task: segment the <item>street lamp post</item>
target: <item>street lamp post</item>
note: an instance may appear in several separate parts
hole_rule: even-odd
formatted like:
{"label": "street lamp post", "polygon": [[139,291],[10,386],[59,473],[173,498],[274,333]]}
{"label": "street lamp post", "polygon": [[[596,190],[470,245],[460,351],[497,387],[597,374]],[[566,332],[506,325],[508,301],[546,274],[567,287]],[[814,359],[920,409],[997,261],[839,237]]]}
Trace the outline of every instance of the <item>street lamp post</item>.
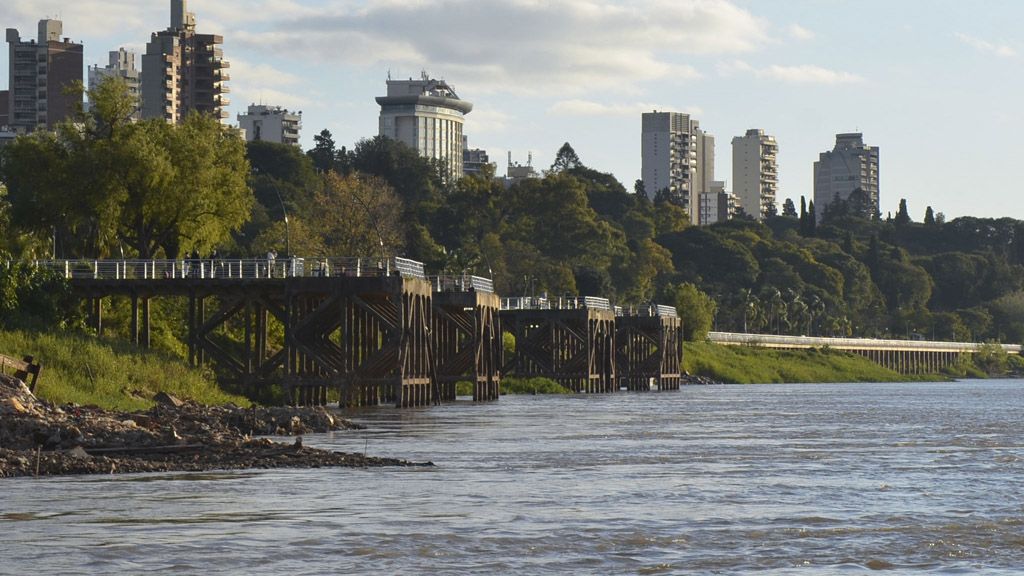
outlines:
{"label": "street lamp post", "polygon": [[268,180],[271,184],[279,201],[283,216],[283,220],[285,225],[286,239],[286,252],[288,257],[292,256],[290,248],[290,234],[288,217],[284,202],[276,183],[271,175],[257,162],[250,158],[250,162],[256,167],[258,172],[266,176]]}

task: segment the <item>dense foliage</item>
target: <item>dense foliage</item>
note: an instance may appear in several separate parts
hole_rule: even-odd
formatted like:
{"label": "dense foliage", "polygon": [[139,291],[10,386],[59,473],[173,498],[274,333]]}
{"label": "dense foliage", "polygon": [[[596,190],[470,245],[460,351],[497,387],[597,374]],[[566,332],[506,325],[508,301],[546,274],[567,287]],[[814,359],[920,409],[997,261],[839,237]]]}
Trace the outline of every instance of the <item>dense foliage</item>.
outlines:
{"label": "dense foliage", "polygon": [[[950,221],[927,206],[922,223],[914,222],[906,202],[900,200],[895,218],[883,219],[862,193],[833,201],[819,213],[812,204],[788,202],[762,224],[745,217],[703,227],[690,226],[686,212],[661,195],[650,201],[641,184],[628,191],[614,176],[587,166],[566,142],[543,177],[507,184],[489,169],[456,182],[446,182],[436,161],[423,158],[402,143],[378,136],[338,149],[327,129],[315,137],[316,147],[304,153],[294,147],[262,142],[243,143],[236,133],[198,115],[179,126],[127,120],[135,105],[116,81],[103,84],[89,96],[98,104],[52,134],[40,132],[18,138],[0,154],[0,242],[14,259],[51,254],[66,257],[177,257],[192,249],[253,257],[272,249],[301,256],[404,256],[425,262],[430,273],[470,273],[491,278],[502,296],[603,296],[622,306],[655,302],[677,305],[685,320],[688,340],[702,340],[708,330],[804,335],[1024,342],[1024,221],[961,217]],[[11,278],[32,284],[25,272],[13,271],[0,284],[8,313],[20,297]]]}

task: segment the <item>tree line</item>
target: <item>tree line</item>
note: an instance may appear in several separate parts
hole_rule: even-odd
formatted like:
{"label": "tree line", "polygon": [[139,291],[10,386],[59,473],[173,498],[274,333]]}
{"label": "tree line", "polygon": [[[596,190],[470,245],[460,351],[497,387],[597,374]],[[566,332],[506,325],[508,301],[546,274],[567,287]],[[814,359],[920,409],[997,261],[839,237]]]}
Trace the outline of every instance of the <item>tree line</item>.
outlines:
{"label": "tree line", "polygon": [[[701,339],[710,330],[806,335],[1024,341],[1024,223],[1013,219],[945,218],[927,206],[921,223],[913,221],[903,200],[895,217],[881,218],[861,193],[834,200],[820,214],[801,199],[800,211],[790,200],[760,223],[744,217],[706,226],[690,226],[688,215],[665,193],[649,199],[640,181],[630,191],[612,175],[587,166],[566,142],[542,177],[508,185],[495,177],[493,166],[454,182],[446,179],[438,164],[399,142],[378,135],[339,149],[327,129],[316,135],[311,150],[265,142],[248,142],[213,118],[196,115],[177,126],[158,120],[130,121],[137,103],[117,78],[103,82],[88,94],[91,105],[55,131],[20,136],[0,152],[0,258],[179,258],[194,252],[253,258],[273,249],[281,256],[403,256],[424,262],[431,273],[470,273],[491,278],[502,296],[603,296],[622,306],[658,302],[678,307],[689,339]],[[0,279],[0,306],[17,297]]]}

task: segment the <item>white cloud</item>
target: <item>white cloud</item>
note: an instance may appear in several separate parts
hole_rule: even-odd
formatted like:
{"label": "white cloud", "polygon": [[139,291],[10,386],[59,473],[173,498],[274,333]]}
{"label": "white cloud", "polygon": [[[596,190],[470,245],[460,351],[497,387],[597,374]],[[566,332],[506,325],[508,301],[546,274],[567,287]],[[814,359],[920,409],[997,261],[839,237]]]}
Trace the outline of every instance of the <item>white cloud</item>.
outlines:
{"label": "white cloud", "polygon": [[[557,102],[548,109],[549,114],[557,116],[606,116],[637,117],[643,113],[658,110],[678,110],[672,106],[664,106],[647,103],[617,104],[607,104],[586,100],[572,99]],[[703,111],[693,106],[682,111],[695,115],[700,115]]]}
{"label": "white cloud", "polygon": [[811,65],[789,66],[773,65],[765,69],[759,70],[755,73],[758,77],[774,79],[793,84],[836,84],[857,83],[865,81],[863,77],[852,73],[835,71]]}
{"label": "white cloud", "polygon": [[743,60],[737,60],[730,62],[719,62],[716,67],[718,75],[725,76],[748,73],[760,78],[776,80],[794,84],[835,84],[858,83],[865,80],[862,76],[851,73],[831,70],[811,65],[787,66],[774,65],[764,68],[756,68]]}
{"label": "white cloud", "polygon": [[956,31],[954,35],[969,46],[980,52],[986,53],[1001,57],[1012,57],[1017,55],[1017,52],[1004,41],[997,45],[985,40],[967,35]]}
{"label": "white cloud", "polygon": [[790,37],[799,40],[809,40],[815,37],[814,33],[794,23],[787,28],[787,32]]}
{"label": "white cloud", "polygon": [[727,0],[642,0],[638,1],[564,0],[558,3],[536,0],[436,0],[375,0],[364,4],[352,2],[336,4],[316,16],[281,14],[267,33],[238,34],[231,40],[272,55],[319,60],[352,66],[415,70],[424,68],[433,75],[445,75],[454,82],[471,88],[474,93],[552,94],[558,96],[577,95],[612,86],[619,92],[638,92],[637,83],[653,80],[685,81],[699,76],[689,61],[700,55],[752,52],[767,42],[766,24]]}

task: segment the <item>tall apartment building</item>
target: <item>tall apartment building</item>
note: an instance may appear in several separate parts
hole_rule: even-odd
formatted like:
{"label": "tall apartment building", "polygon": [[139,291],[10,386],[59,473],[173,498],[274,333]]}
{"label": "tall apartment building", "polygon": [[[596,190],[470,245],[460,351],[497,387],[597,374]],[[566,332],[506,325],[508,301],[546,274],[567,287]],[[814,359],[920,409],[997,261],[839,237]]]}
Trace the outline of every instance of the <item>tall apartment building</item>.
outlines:
{"label": "tall apartment building", "polygon": [[[108,55],[108,64],[101,69],[99,65],[89,66],[88,71],[88,86],[91,91],[106,77],[119,77],[124,81],[129,93],[141,104],[140,72],[136,65],[136,53],[127,51],[124,47],[116,51],[110,51]],[[136,120],[141,119],[141,110],[137,109],[132,118]]]}
{"label": "tall apartment building", "polygon": [[424,70],[420,79],[392,80],[389,73],[387,84],[387,96],[376,97],[376,101],[381,107],[379,119],[379,134],[405,143],[414,149],[422,156],[439,160],[445,167],[445,175],[450,182],[463,177],[463,130],[464,116],[473,110],[472,104],[459,98],[452,87],[443,80],[431,79]]}
{"label": "tall apartment building", "polygon": [[725,221],[731,218],[734,211],[734,196],[726,191],[726,183],[723,181],[712,181],[709,186],[709,192],[703,192],[699,195],[700,203],[700,212],[699,225],[705,225]]}
{"label": "tall apartment building", "polygon": [[485,166],[490,165],[489,157],[486,150],[477,148],[469,149],[467,136],[463,134],[463,171],[464,175],[476,174],[481,173]]}
{"label": "tall apartment building", "polygon": [[301,112],[292,112],[277,106],[250,104],[246,114],[238,114],[239,128],[243,129],[247,141],[267,141],[296,146],[300,146]]}
{"label": "tall apartment building", "polygon": [[876,215],[880,213],[879,192],[879,148],[864,145],[862,133],[836,134],[836,142],[833,150],[821,153],[818,161],[814,163],[814,187],[813,194],[816,213],[820,217],[826,206],[834,200],[837,193],[842,200],[847,200],[852,192],[860,187],[867,195]]}
{"label": "tall apartment building", "polygon": [[653,111],[642,115],[641,153],[642,159],[641,178],[648,195],[653,199],[660,191],[667,190],[670,198],[690,215],[692,223],[699,224],[699,193],[710,191],[709,185],[714,179],[714,137],[700,129],[698,122],[685,113]]}
{"label": "tall apartment building", "polygon": [[190,111],[211,115],[219,120],[229,118],[226,108],[230,103],[226,95],[229,91],[227,84],[229,63],[224,60],[220,46],[223,42],[223,36],[197,33],[195,15],[187,11],[186,0],[171,0],[171,26],[163,31],[153,33],[142,58],[142,117],[147,118],[162,118],[171,123],[180,123]]}
{"label": "tall apartment building", "polygon": [[7,126],[13,131],[20,133],[34,131],[38,126],[49,130],[72,114],[78,99],[63,95],[64,88],[76,81],[81,82],[83,75],[83,46],[61,37],[63,30],[61,20],[44,19],[38,22],[38,39],[22,40],[17,29],[10,28],[6,29],[6,40],[9,45],[9,84],[6,93],[6,105],[0,108],[0,126]]}
{"label": "tall apartment building", "polygon": [[745,213],[763,222],[768,207],[775,205],[778,188],[777,144],[774,137],[766,134],[761,129],[750,129],[741,137],[734,137],[732,141],[733,161],[732,169],[733,175],[733,192],[737,203]]}

